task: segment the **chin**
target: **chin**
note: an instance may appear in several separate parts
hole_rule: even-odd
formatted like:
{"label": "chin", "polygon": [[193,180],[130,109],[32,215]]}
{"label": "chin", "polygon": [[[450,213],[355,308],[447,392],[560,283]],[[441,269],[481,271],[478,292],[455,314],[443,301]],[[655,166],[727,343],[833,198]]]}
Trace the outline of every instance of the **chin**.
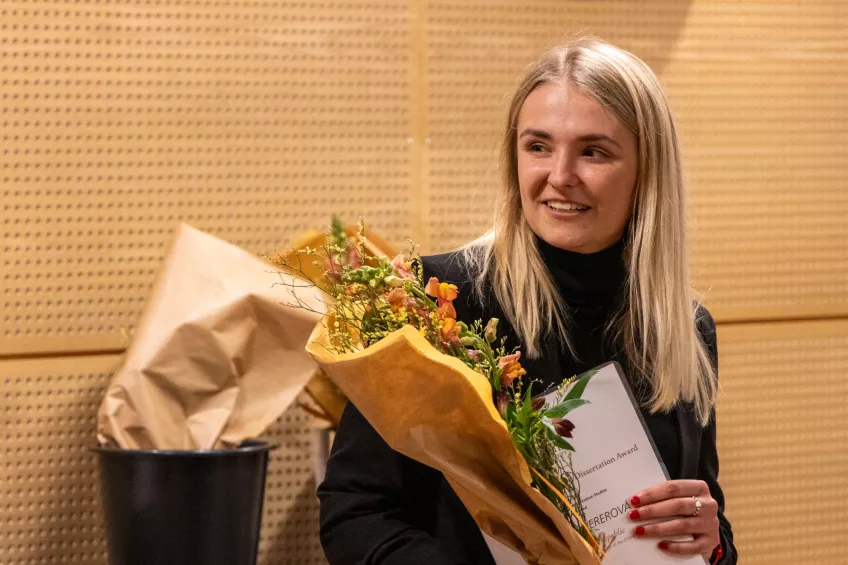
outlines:
{"label": "chin", "polygon": [[576,252],[582,252],[582,248],[585,247],[586,243],[583,238],[573,235],[575,234],[553,233],[544,233],[539,236],[550,245],[564,250]]}

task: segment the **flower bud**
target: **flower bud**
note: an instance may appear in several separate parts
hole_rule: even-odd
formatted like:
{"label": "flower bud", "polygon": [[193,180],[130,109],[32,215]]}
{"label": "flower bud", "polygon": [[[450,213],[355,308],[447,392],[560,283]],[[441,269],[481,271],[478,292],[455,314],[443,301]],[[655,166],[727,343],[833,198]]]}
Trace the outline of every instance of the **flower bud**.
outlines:
{"label": "flower bud", "polygon": [[493,343],[497,338],[497,328],[499,320],[496,318],[491,318],[487,324],[484,332],[485,338],[489,343]]}
{"label": "flower bud", "polygon": [[394,275],[391,275],[384,278],[384,282],[387,286],[394,287],[399,287],[403,285],[403,281],[401,278]]}
{"label": "flower bud", "polygon": [[569,420],[564,418],[555,418],[551,420],[551,421],[557,434],[565,438],[571,438],[573,437],[571,432],[573,431],[575,427],[573,423]]}
{"label": "flower bud", "polygon": [[506,419],[509,400],[508,396],[506,392],[502,390],[498,394],[496,398],[496,406],[498,411],[502,418]]}
{"label": "flower bud", "polygon": [[532,398],[531,405],[533,411],[539,411],[545,404],[545,398],[541,396]]}

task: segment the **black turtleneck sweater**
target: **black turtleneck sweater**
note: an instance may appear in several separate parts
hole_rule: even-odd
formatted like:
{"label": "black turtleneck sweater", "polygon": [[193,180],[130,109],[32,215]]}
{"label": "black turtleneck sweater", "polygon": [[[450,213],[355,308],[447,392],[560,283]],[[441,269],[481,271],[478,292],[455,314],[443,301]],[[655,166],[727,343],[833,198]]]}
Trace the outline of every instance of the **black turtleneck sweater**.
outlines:
{"label": "black turtleneck sweater", "polygon": [[671,477],[678,476],[680,456],[679,438],[676,420],[671,413],[651,414],[646,408],[650,394],[650,387],[643,379],[639,379],[630,368],[621,344],[615,341],[615,332],[608,329],[609,323],[620,311],[626,289],[627,275],[623,257],[624,245],[621,241],[602,251],[590,254],[584,254],[558,249],[537,237],[537,244],[545,263],[552,275],[568,308],[569,318],[568,334],[578,357],[574,357],[570,351],[561,348],[559,359],[562,366],[563,376],[579,373],[613,360],[618,361],[623,367],[636,397],[642,405],[642,414],[668,472]]}
{"label": "black turtleneck sweater", "polygon": [[[440,472],[397,453],[388,446],[353,405],[348,403],[336,434],[323,483],[319,486],[321,542],[330,565],[495,565],[480,530]],[[570,337],[577,357],[558,345],[552,333],[543,342],[542,354],[536,359],[521,358],[527,374],[549,386],[611,360],[617,360],[627,369],[619,348],[603,329],[619,306],[625,282],[621,243],[597,254],[581,255],[554,248],[539,240],[539,248],[570,310]],[[714,426],[704,433],[690,415],[653,415],[642,412],[671,478],[704,478],[723,512],[723,497],[718,485]],[[467,322],[500,318],[499,335],[507,337],[507,349],[521,345],[489,288],[483,297],[472,292],[472,276],[456,253],[423,258],[425,281],[432,276],[459,286],[460,297],[454,302],[458,319]],[[736,560],[729,524],[720,512],[722,541],[726,557],[719,564],[732,565]],[[691,445],[699,444],[682,458],[677,421],[688,423],[684,435]],[[638,381],[632,382],[637,398],[647,393]],[[687,465],[681,476],[681,461]]]}

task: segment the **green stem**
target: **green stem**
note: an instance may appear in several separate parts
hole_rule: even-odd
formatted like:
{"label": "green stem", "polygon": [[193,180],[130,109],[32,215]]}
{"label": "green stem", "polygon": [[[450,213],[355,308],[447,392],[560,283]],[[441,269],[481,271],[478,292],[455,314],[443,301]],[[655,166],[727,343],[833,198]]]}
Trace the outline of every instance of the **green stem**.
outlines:
{"label": "green stem", "polygon": [[421,300],[432,310],[436,310],[438,307],[422,290],[415,285],[411,285],[411,289],[414,295]]}

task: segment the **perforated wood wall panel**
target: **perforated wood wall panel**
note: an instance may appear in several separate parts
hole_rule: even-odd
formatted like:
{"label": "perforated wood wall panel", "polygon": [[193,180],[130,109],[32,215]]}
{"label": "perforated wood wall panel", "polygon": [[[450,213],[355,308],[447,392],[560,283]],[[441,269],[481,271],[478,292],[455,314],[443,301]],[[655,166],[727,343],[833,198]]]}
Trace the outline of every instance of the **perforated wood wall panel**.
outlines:
{"label": "perforated wood wall panel", "polygon": [[848,377],[848,320],[828,322],[801,322],[719,326],[720,378],[724,391],[718,406],[719,449],[721,456],[720,480],[728,499],[728,512],[736,533],[744,565],[792,565],[802,563],[821,565],[840,565],[846,562],[845,544],[848,539],[848,511],[844,503],[848,488]]}
{"label": "perforated wood wall panel", "polygon": [[692,194],[694,276],[721,320],[847,315],[848,310],[848,193],[845,182],[848,151],[848,99],[844,95],[848,77],[848,5],[844,2],[694,2],[671,58],[662,75],[682,125],[684,153]]}
{"label": "perforated wood wall panel", "polygon": [[427,188],[429,242],[434,249],[450,249],[480,234],[490,225],[494,191],[500,181],[498,151],[510,97],[525,68],[548,47],[558,44],[577,32],[591,32],[619,45],[636,50],[657,70],[661,70],[685,19],[688,2],[655,2],[623,1],[587,2],[534,0],[530,1],[435,0],[427,3],[428,144],[425,148],[428,158],[429,181]]}
{"label": "perforated wood wall panel", "polygon": [[29,565],[37,563],[57,563],[106,564],[106,551],[95,455],[88,450],[95,442],[95,414],[111,373],[120,364],[119,356],[103,355],[87,357],[0,361],[0,563],[7,565]]}
{"label": "perforated wood wall panel", "polygon": [[848,82],[848,6],[843,2],[717,1],[660,1],[582,2],[443,0],[428,4],[428,160],[429,244],[446,250],[481,233],[490,223],[493,188],[498,181],[496,153],[508,99],[526,65],[545,48],[576,32],[592,32],[635,52],[653,67],[666,87],[678,119],[691,195],[694,276],[717,318],[724,321],[848,314],[848,195],[844,181],[848,151],[848,98],[842,95]]}
{"label": "perforated wood wall panel", "polygon": [[411,233],[408,91],[409,59],[408,10],[403,2],[268,2],[170,1],[153,5],[140,1],[95,2],[4,1],[0,5],[0,115],[2,215],[0,353],[119,348],[126,344],[121,332],[132,328],[175,225],[183,220],[257,253],[306,230],[327,225],[334,210],[354,222],[362,214],[374,229],[399,244]]}
{"label": "perforated wood wall panel", "polygon": [[[119,366],[120,356],[99,355],[40,360],[0,361],[0,562],[4,565],[23,565],[63,563],[103,565],[107,562],[96,458],[88,449],[95,443],[95,414],[112,371]],[[267,433],[264,439],[281,447],[272,452],[268,470],[259,561],[261,565],[319,565],[325,562],[317,535],[318,513],[312,458],[313,435],[309,417],[297,407],[292,407]]]}
{"label": "perforated wood wall panel", "polygon": [[[314,424],[311,417],[294,405],[265,435],[263,439],[280,447],[273,452],[269,465],[263,515],[259,565],[327,565],[318,537],[319,525],[319,511],[314,472]],[[304,393],[299,401],[308,402]]]}

